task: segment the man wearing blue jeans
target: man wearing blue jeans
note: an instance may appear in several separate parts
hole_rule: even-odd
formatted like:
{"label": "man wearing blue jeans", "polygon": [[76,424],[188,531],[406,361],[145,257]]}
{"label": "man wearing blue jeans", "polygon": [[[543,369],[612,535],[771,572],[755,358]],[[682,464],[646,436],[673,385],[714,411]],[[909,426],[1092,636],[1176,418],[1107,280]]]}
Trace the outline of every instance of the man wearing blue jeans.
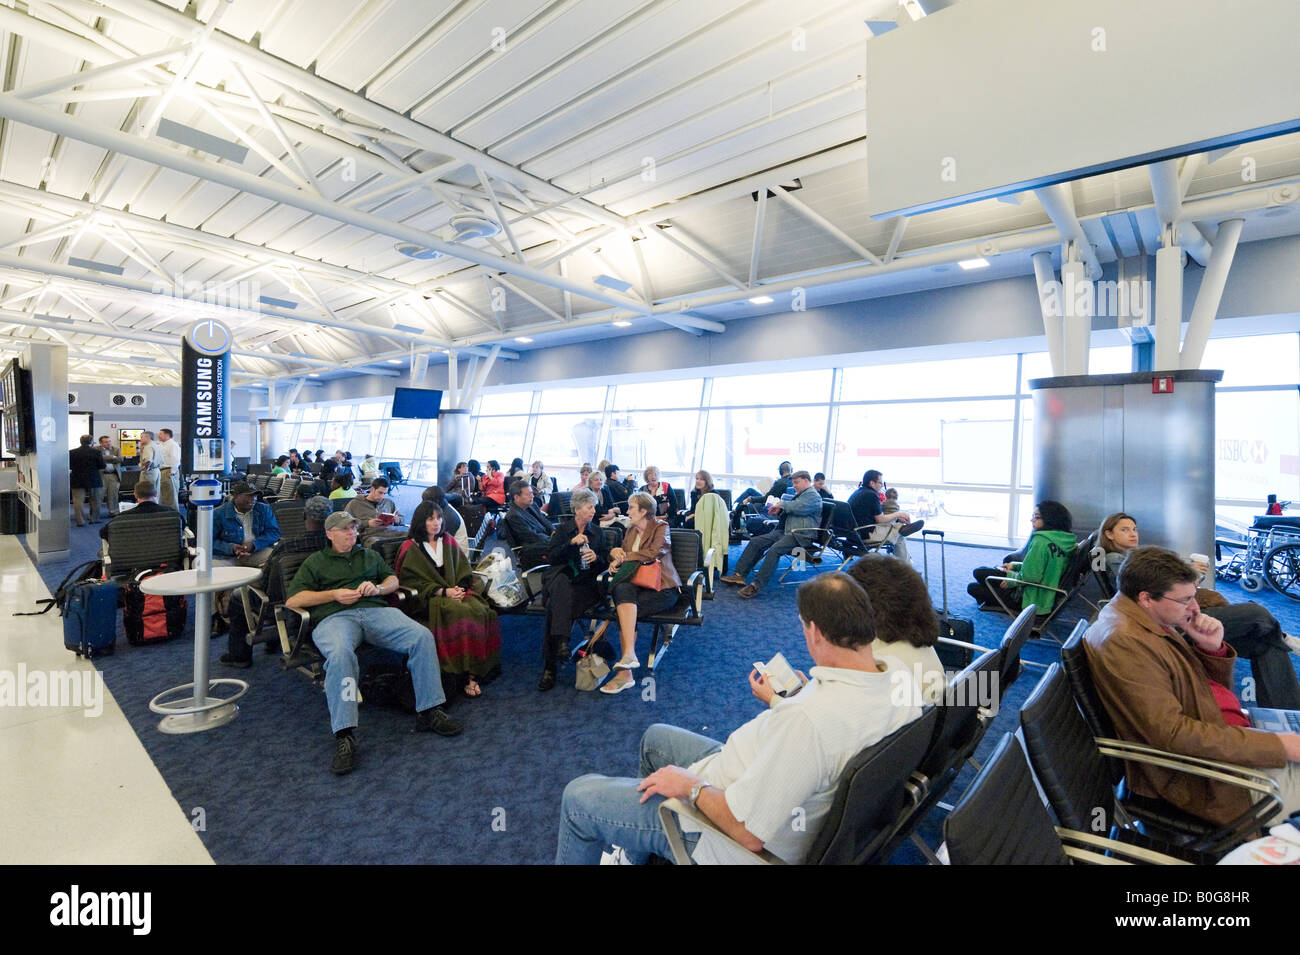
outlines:
{"label": "man wearing blue jeans", "polygon": [[312,554],[300,567],[290,585],[286,608],[309,611],[313,622],[312,640],[325,659],[325,689],[336,746],[331,768],[338,775],[354,769],[356,746],[354,730],[358,723],[358,664],[355,651],[362,641],[406,655],[416,697],[416,730],[450,737],[460,734],[464,727],[441,708],[445,701],[434,638],[429,630],[383,600],[399,587],[396,575],[377,552],[357,546],[358,521],[351,514],[340,512],[331,514],[325,521],[325,533],[330,545]]}
{"label": "man wearing blue jeans", "polygon": [[[750,691],[770,708],[732,733],[724,743],[661,723],[647,729],[640,744],[640,779],[586,775],[570,781],[562,797],[556,864],[598,864],[605,848],[617,844],[633,862],[643,863],[651,853],[669,857],[670,847],[657,815],[664,797],[688,802],[734,842],[753,853],[763,849],[789,863],[803,862],[830,808],[843,768],[856,754],[920,716],[920,692],[910,671],[895,659],[873,657],[874,612],[865,590],[846,573],[825,573],[799,587],[797,602],[807,648],[815,664],[803,687],[787,698],[778,697],[763,675],[750,672]],[[684,839],[696,863],[751,862],[752,857],[727,841],[683,818]]]}
{"label": "man wearing blue jeans", "polygon": [[[790,500],[778,500],[768,508],[768,514],[780,517],[780,522],[774,530],[752,539],[740,557],[734,572],[721,578],[723,582],[741,586],[740,596],[747,599],[755,596],[770,580],[778,565],[780,558],[814,542],[812,535],[795,536],[794,531],[819,527],[822,510],[822,499],[813,486],[811,476],[806,470],[799,470],[791,476],[795,496]],[[747,578],[761,557],[762,563],[753,583],[747,583]]]}

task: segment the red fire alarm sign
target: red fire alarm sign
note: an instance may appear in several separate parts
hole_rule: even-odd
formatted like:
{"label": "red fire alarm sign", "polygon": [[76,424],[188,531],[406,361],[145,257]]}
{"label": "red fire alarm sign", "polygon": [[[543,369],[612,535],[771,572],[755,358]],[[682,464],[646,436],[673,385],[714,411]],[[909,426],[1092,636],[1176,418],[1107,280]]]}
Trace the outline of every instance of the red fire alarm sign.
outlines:
{"label": "red fire alarm sign", "polygon": [[1174,380],[1172,376],[1163,376],[1152,378],[1152,394],[1174,393]]}

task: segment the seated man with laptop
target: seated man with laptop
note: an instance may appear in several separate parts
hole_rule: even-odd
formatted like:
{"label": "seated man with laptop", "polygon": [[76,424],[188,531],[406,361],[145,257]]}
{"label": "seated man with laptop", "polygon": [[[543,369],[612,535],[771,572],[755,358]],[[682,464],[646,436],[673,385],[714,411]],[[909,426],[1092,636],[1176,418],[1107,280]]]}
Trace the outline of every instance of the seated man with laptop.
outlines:
{"label": "seated man with laptop", "polygon": [[[1300,712],[1259,709],[1248,713],[1231,689],[1236,652],[1223,639],[1223,623],[1202,613],[1195,599],[1198,573],[1176,553],[1157,547],[1138,547],[1130,552],[1119,572],[1119,590],[1086,633],[1084,647],[1095,688],[1120,738],[1178,754],[1262,769],[1278,781],[1284,803],[1278,819],[1300,810]],[[1226,824],[1251,807],[1250,793],[1236,786],[1157,767],[1129,763],[1127,779],[1134,792],[1163,799],[1182,810],[1217,825]]]}

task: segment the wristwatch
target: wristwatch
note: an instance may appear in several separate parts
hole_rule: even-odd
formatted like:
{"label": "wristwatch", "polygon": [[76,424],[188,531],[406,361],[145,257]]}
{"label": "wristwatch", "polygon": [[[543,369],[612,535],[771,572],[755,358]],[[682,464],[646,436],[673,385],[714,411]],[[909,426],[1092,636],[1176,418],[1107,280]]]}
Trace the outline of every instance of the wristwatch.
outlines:
{"label": "wristwatch", "polygon": [[697,807],[698,800],[703,790],[710,787],[712,785],[702,780],[693,785],[690,790],[688,799],[690,804],[693,808]]}

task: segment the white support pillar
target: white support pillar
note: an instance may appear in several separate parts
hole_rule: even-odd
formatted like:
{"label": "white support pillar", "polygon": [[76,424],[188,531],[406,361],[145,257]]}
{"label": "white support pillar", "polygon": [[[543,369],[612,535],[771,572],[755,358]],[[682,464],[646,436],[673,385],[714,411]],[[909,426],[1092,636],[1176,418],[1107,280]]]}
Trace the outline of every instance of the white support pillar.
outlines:
{"label": "white support pillar", "polygon": [[1068,243],[1063,258],[1062,273],[1064,375],[1087,375],[1092,319],[1095,303],[1095,299],[1086,264],[1080,259],[1075,243]]}
{"label": "white support pillar", "polygon": [[1052,374],[1059,377],[1065,373],[1062,324],[1063,314],[1063,298],[1061,286],[1055,281],[1050,252],[1044,250],[1033,254],[1032,259],[1039,292],[1039,304],[1042,312]]}
{"label": "white support pillar", "polygon": [[458,374],[458,354],[453,350],[448,352],[448,389],[447,393],[450,400],[450,407],[457,408],[462,407],[459,402],[458,389],[459,391]]}
{"label": "white support pillar", "polygon": [[1236,218],[1224,221],[1220,225],[1207,268],[1195,300],[1180,355],[1180,366],[1185,369],[1195,369],[1199,368],[1214,319],[1216,315],[1245,219]]}
{"label": "white support pillar", "polygon": [[298,378],[287,389],[277,408],[274,404],[267,403],[275,419],[281,420],[285,419],[291,407],[298,398],[304,385],[305,379]]}
{"label": "white support pillar", "polygon": [[1172,228],[1166,228],[1164,246],[1156,252],[1155,347],[1154,371],[1174,370],[1179,367],[1179,355],[1182,311],[1183,251],[1174,241]]}

